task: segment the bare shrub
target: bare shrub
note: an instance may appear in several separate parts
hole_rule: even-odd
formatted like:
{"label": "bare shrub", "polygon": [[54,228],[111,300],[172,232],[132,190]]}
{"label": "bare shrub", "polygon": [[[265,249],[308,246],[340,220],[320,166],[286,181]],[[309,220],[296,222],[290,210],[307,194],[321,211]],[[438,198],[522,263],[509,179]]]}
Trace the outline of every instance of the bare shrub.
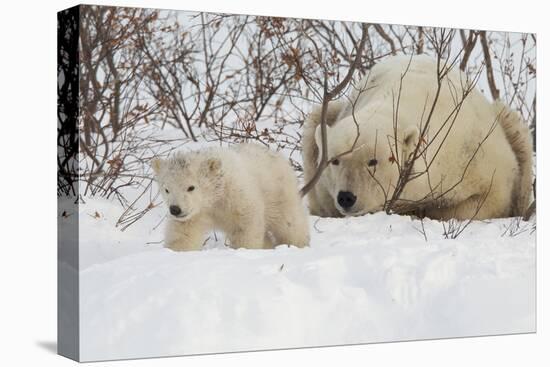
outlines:
{"label": "bare shrub", "polygon": [[[427,27],[368,24],[315,20],[167,11],[144,9],[85,6],[81,14],[80,55],[80,179],[84,195],[116,198],[125,209],[117,225],[126,229],[158,204],[148,164],[151,158],[194,143],[222,145],[251,141],[285,152],[296,171],[301,172],[301,127],[313,103],[325,104],[348,93],[374,64],[391,55],[429,54],[438,59],[441,81],[451,65],[456,65],[468,75],[473,88],[478,80],[488,96],[498,88],[499,97],[518,110],[534,131],[536,61],[532,52],[537,42],[533,35],[521,35],[519,41],[504,33],[454,30]],[[404,212],[423,203],[404,203],[399,195],[407,183],[424,173],[411,171],[412,162],[426,159],[423,133],[412,156],[400,158],[400,180],[387,199],[386,212]],[[457,116],[451,115],[441,134],[446,134]],[[331,158],[324,154],[317,178]],[[316,182],[308,182],[301,192],[305,194]],[[427,106],[427,120],[424,127],[429,125],[431,106]],[[438,183],[434,183],[432,196],[436,196]],[[520,42],[521,55],[514,54],[518,48]],[[398,111],[399,96],[395,96],[396,106]],[[492,68],[487,67],[487,54]]]}

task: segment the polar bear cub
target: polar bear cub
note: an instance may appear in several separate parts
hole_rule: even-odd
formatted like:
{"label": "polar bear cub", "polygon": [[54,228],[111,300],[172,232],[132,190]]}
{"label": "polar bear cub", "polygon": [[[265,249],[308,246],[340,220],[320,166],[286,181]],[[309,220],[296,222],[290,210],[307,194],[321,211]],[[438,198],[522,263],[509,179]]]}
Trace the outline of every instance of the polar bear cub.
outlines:
{"label": "polar bear cub", "polygon": [[309,227],[307,215],[299,194],[295,174],[285,158],[258,145],[242,144],[231,148],[209,148],[192,152],[181,152],[168,159],[153,159],[152,165],[160,190],[169,210],[165,239],[165,246],[176,251],[200,250],[205,240],[206,232],[213,229],[223,230],[229,240],[231,247],[256,249],[271,248],[280,244],[287,244],[299,247],[307,246],[309,242]]}

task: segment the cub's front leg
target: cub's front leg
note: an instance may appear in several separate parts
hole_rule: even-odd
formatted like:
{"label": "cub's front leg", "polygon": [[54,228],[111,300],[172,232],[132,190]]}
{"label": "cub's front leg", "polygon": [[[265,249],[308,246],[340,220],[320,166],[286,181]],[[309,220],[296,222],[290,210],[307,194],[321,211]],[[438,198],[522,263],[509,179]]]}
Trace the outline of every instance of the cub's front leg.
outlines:
{"label": "cub's front leg", "polygon": [[183,222],[177,221],[172,219],[168,219],[165,236],[165,247],[175,251],[184,251],[201,250],[204,242],[205,233],[209,223],[202,218],[191,218]]}

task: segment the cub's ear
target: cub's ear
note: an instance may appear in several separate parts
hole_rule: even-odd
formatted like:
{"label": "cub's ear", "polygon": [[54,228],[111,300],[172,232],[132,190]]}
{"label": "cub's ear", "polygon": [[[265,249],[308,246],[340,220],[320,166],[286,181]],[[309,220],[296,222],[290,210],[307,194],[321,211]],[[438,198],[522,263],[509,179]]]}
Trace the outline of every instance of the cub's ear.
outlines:
{"label": "cub's ear", "polygon": [[419,138],[420,132],[417,126],[409,126],[404,130],[403,135],[402,145],[403,157],[406,159],[410,153],[412,153],[415,148]]}
{"label": "cub's ear", "polygon": [[208,158],[206,162],[206,166],[207,172],[212,173],[216,173],[220,171],[221,167],[221,162],[219,158]]}
{"label": "cub's ear", "polygon": [[162,164],[162,159],[158,158],[153,158],[151,162],[151,166],[156,175],[157,174],[158,174],[161,168]]}

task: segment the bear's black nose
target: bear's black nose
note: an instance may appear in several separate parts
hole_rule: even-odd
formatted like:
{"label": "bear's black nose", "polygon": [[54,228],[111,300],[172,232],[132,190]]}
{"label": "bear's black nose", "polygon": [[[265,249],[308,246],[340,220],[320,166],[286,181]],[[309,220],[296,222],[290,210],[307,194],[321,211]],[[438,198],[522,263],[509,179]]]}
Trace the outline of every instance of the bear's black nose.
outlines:
{"label": "bear's black nose", "polygon": [[338,194],[337,200],[339,205],[344,209],[348,209],[352,207],[356,201],[356,197],[352,192],[346,191],[340,191]]}
{"label": "bear's black nose", "polygon": [[170,213],[175,216],[179,216],[177,215],[181,214],[181,210],[179,206],[175,205],[171,205],[169,208]]}

